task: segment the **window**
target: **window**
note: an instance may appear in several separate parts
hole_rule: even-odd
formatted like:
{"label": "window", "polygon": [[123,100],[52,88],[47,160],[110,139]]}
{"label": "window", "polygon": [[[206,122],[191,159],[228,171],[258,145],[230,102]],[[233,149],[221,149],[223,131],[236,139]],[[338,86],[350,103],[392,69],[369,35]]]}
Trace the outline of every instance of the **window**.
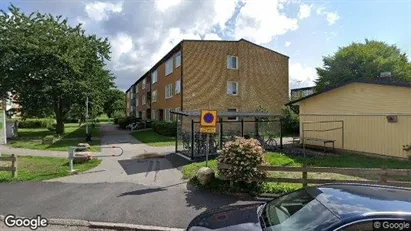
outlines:
{"label": "window", "polygon": [[156,90],[152,91],[152,93],[151,98],[152,102],[156,102],[157,100],[157,90]]}
{"label": "window", "polygon": [[[232,121],[237,121],[238,119],[238,117],[227,117],[227,120]],[[228,109],[228,112],[237,112],[237,109],[235,108],[231,109]]]}
{"label": "window", "polygon": [[181,90],[181,80],[177,80],[175,86],[175,94],[179,94]]}
{"label": "window", "polygon": [[146,79],[143,79],[142,84],[142,89],[145,89],[146,81]]}
{"label": "window", "polygon": [[146,103],[146,97],[144,94],[142,97],[142,105],[145,105]]}
{"label": "window", "polygon": [[173,71],[173,57],[172,57],[166,61],[165,70],[165,74],[166,76],[172,73]]}
{"label": "window", "polygon": [[136,97],[136,106],[139,106],[139,99],[140,98]]}
{"label": "window", "polygon": [[152,120],[156,120],[156,110],[152,110],[151,114],[151,118]]}
{"label": "window", "polygon": [[176,68],[180,66],[181,64],[181,51],[178,51],[176,54],[175,60],[176,58],[175,64]]}
{"label": "window", "polygon": [[227,84],[227,94],[230,95],[238,95],[238,83],[233,81],[228,81]]}
{"label": "window", "polygon": [[146,119],[146,111],[143,111],[142,114],[142,119]]}
{"label": "window", "polygon": [[261,215],[266,226],[266,230],[274,231],[287,230],[325,230],[332,224],[340,220],[327,209],[317,200],[311,195],[318,192],[307,193],[308,190],[303,189],[298,191],[287,194],[276,199],[268,203],[263,210]]}
{"label": "window", "polygon": [[[181,115],[175,115],[177,121],[180,122],[181,120]],[[176,110],[174,111],[179,112],[180,111],[180,107],[178,107],[174,109]]]}
{"label": "window", "polygon": [[165,121],[170,121],[171,120],[171,116],[170,109],[165,109]]}
{"label": "window", "polygon": [[172,97],[172,84],[168,84],[167,86],[166,84],[165,91],[165,98],[168,99]]}
{"label": "window", "polygon": [[151,76],[152,84],[156,83],[157,81],[157,70],[156,70],[152,72]]}
{"label": "window", "polygon": [[238,69],[238,57],[234,56],[228,56],[227,59],[227,68],[230,69]]}
{"label": "window", "polygon": [[138,93],[138,83],[135,87],[135,93]]}

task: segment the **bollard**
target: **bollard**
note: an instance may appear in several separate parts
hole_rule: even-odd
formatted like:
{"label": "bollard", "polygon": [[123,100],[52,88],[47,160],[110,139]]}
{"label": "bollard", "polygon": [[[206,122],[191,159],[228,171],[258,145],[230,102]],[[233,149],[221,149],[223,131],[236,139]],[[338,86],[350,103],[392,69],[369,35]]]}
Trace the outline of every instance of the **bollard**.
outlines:
{"label": "bollard", "polygon": [[76,149],[76,147],[69,147],[68,153],[69,155],[68,157],[69,161],[69,173],[73,173],[77,171],[74,168],[73,163],[74,157],[74,153]]}

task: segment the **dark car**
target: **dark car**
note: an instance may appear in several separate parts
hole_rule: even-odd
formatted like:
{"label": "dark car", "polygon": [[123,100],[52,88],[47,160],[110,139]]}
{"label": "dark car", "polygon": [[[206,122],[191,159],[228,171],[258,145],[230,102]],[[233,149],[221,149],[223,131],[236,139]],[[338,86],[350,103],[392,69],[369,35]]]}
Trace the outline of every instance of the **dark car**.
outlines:
{"label": "dark car", "polygon": [[187,231],[200,231],[213,230],[226,231],[259,230],[274,231],[297,230],[388,230],[411,230],[411,190],[395,187],[376,185],[350,184],[329,184],[315,187],[309,187],[283,195],[269,202],[228,207],[212,211],[207,211],[194,218],[188,226]]}

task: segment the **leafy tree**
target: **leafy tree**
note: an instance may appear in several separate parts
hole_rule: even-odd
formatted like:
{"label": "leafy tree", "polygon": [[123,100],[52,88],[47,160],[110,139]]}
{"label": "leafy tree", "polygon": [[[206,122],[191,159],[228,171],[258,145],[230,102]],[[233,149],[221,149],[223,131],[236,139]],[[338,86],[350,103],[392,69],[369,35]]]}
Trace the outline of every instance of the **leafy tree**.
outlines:
{"label": "leafy tree", "polygon": [[27,15],[11,4],[9,8],[10,15],[3,11],[0,12],[0,94],[4,95],[4,92],[10,91],[19,95],[19,101],[24,111],[36,114],[38,110],[48,112],[53,111],[57,123],[56,134],[64,134],[64,120],[75,105],[84,105],[86,95],[90,95],[94,99],[93,103],[102,105],[104,96],[113,85],[113,76],[105,67],[105,61],[110,59],[110,45],[107,39],[98,38],[94,35],[87,35],[80,24],[74,27],[70,26],[66,20],[61,17],[37,12]]}
{"label": "leafy tree", "polygon": [[411,81],[411,64],[408,60],[406,54],[401,52],[395,45],[389,45],[383,42],[371,40],[365,40],[365,43],[353,43],[348,46],[339,49],[334,55],[325,57],[323,59],[323,67],[317,69],[317,73],[319,77],[316,82],[316,86],[319,91],[345,83],[357,79],[367,79],[372,80],[377,78],[381,72],[390,71],[394,80]]}
{"label": "leafy tree", "polygon": [[115,111],[124,111],[126,107],[125,98],[125,93],[122,91],[118,89],[111,89],[108,93],[103,106],[104,113],[106,113],[109,118],[112,118]]}

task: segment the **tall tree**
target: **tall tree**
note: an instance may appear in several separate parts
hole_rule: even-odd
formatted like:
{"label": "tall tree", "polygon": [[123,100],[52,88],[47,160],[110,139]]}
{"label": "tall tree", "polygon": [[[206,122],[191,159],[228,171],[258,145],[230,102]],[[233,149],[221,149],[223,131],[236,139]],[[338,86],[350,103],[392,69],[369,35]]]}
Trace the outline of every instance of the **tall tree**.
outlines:
{"label": "tall tree", "polygon": [[365,43],[353,43],[348,46],[339,49],[334,55],[325,57],[323,59],[323,67],[317,69],[317,73],[319,77],[316,82],[317,88],[319,91],[345,83],[357,79],[367,79],[372,80],[377,78],[381,72],[391,72],[394,80],[411,81],[411,64],[408,60],[406,54],[401,52],[395,45],[389,45],[383,42],[371,40],[365,40]]}
{"label": "tall tree", "polygon": [[125,100],[125,93],[122,91],[118,89],[111,89],[108,93],[104,103],[104,113],[106,113],[109,118],[112,118],[114,112],[117,111],[124,111],[126,107]]}
{"label": "tall tree", "polygon": [[61,16],[55,16],[37,12],[27,15],[11,4],[9,8],[10,14],[0,11],[0,92],[12,91],[18,94],[21,106],[26,111],[53,111],[57,122],[56,131],[58,135],[64,133],[64,120],[74,104],[84,105],[87,94],[92,97],[102,105],[104,96],[113,85],[114,78],[109,71],[105,69],[105,61],[110,59],[110,45],[107,39],[103,39],[93,35],[87,35],[80,24],[73,27]]}

